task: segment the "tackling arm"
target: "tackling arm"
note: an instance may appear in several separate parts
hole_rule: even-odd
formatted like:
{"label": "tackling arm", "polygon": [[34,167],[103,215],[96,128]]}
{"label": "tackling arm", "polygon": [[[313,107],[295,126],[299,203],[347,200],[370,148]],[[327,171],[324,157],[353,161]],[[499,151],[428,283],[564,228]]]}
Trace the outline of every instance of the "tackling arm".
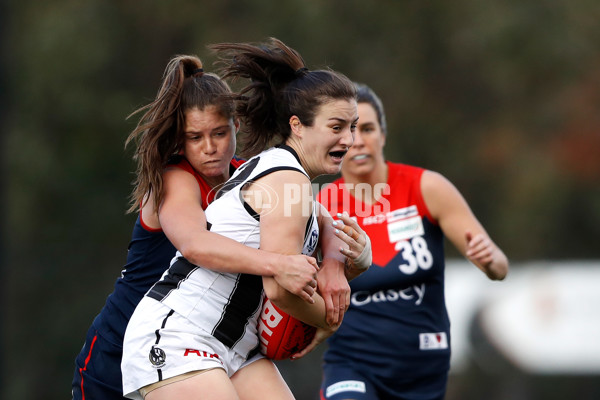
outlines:
{"label": "tackling arm", "polygon": [[300,255],[288,256],[251,248],[226,237],[211,232],[206,229],[206,218],[202,208],[200,188],[192,175],[180,169],[173,168],[165,171],[163,178],[165,195],[159,211],[159,218],[162,229],[168,238],[187,260],[194,264],[222,272],[243,273],[274,277],[283,287],[311,303],[314,290],[309,284],[313,281],[313,275],[319,270],[314,258]]}

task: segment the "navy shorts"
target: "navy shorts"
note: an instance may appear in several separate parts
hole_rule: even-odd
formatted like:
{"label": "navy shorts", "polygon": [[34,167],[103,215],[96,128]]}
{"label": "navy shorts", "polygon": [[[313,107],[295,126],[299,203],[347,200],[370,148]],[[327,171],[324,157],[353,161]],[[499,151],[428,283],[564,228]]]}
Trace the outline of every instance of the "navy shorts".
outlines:
{"label": "navy shorts", "polygon": [[85,344],[75,360],[75,368],[72,386],[72,390],[73,400],[93,400],[97,399],[110,400],[128,400],[123,397],[122,390],[121,360],[122,354],[122,347],[106,340],[97,333],[93,325],[88,331]]}
{"label": "navy shorts", "polygon": [[345,399],[360,400],[410,400],[414,399],[425,400],[442,400],[445,394],[447,382],[447,373],[419,377],[412,379],[404,379],[400,377],[391,381],[385,381],[355,368],[346,363],[325,363],[323,369],[323,379],[320,391],[320,400],[341,400]]}

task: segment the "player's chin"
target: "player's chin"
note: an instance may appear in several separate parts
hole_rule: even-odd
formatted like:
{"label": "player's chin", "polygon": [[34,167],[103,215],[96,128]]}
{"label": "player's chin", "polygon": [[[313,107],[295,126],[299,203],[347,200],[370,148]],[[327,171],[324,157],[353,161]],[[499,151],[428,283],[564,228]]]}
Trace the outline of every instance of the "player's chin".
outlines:
{"label": "player's chin", "polygon": [[340,156],[332,157],[330,156],[328,159],[324,169],[325,169],[325,174],[336,174],[340,172],[342,167],[342,164],[344,157],[338,157]]}
{"label": "player's chin", "polygon": [[325,172],[322,174],[330,175],[334,175],[340,173],[341,169],[341,165],[334,165],[325,169]]}
{"label": "player's chin", "polygon": [[373,169],[373,165],[369,163],[367,164],[357,165],[349,160],[348,160],[344,163],[343,167],[345,172],[360,176],[368,173],[372,171]]}
{"label": "player's chin", "polygon": [[203,166],[203,167],[199,172],[203,175],[207,177],[209,177],[220,176],[224,174],[224,171],[227,171],[228,166],[227,165],[223,165],[216,163],[214,163],[209,165]]}

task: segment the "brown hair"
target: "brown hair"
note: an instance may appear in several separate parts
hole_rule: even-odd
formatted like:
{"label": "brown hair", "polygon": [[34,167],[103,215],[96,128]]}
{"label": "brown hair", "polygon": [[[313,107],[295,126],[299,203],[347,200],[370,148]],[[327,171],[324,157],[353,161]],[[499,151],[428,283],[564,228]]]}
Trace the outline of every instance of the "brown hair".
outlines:
{"label": "brown hair", "polygon": [[355,82],[357,90],[357,99],[358,103],[367,103],[371,105],[375,111],[377,115],[378,121],[382,132],[385,136],[387,133],[387,126],[386,117],[382,101],[372,89],[368,86],[364,84]]}
{"label": "brown hair", "polygon": [[208,46],[220,55],[219,61],[223,78],[247,78],[251,81],[234,97],[237,101],[236,110],[237,114],[243,121],[245,125],[242,137],[242,153],[246,156],[252,156],[263,150],[268,146],[285,142],[291,133],[289,125],[290,116],[296,115],[305,126],[312,126],[319,107],[328,101],[340,99],[356,99],[356,91],[352,82],[343,74],[330,70],[308,70],[300,54],[277,39],[271,37],[268,42],[256,45],[245,43],[224,43]]}
{"label": "brown hair", "polygon": [[185,121],[185,112],[193,108],[203,110],[208,106],[215,105],[220,113],[227,118],[234,118],[234,107],[229,86],[215,74],[203,72],[201,59],[192,55],[178,55],[171,59],[165,69],[161,86],[155,99],[150,103],[134,111],[128,118],[139,113],[143,113],[136,127],[127,138],[125,147],[132,141],[137,144],[133,158],[137,162],[136,177],[131,195],[129,212],[135,211],[146,203],[151,195],[157,208],[161,203],[164,195],[162,177],[163,170],[171,156],[179,153],[183,146]]}

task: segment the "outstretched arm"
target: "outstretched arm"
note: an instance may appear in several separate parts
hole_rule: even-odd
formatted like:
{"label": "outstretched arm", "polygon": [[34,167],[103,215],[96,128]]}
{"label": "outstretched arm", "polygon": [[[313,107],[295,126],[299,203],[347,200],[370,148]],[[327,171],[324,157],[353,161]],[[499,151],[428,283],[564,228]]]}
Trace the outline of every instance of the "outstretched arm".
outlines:
{"label": "outstretched arm", "polygon": [[211,232],[206,229],[206,218],[201,206],[201,193],[195,178],[190,174],[177,168],[173,168],[166,171],[163,176],[165,196],[159,211],[159,218],[163,231],[172,243],[182,254],[191,263],[222,272],[245,273],[272,277],[280,285],[311,304],[316,285],[313,276],[318,270],[315,258],[299,255],[285,255],[251,248],[231,239]]}
{"label": "outstretched arm", "polygon": [[485,273],[491,280],[503,280],[507,274],[509,269],[508,259],[502,251],[492,240],[472,212],[464,198],[451,182],[437,172],[427,171],[422,176],[421,185],[423,196],[427,206],[433,218],[437,220],[444,234],[465,257]]}

